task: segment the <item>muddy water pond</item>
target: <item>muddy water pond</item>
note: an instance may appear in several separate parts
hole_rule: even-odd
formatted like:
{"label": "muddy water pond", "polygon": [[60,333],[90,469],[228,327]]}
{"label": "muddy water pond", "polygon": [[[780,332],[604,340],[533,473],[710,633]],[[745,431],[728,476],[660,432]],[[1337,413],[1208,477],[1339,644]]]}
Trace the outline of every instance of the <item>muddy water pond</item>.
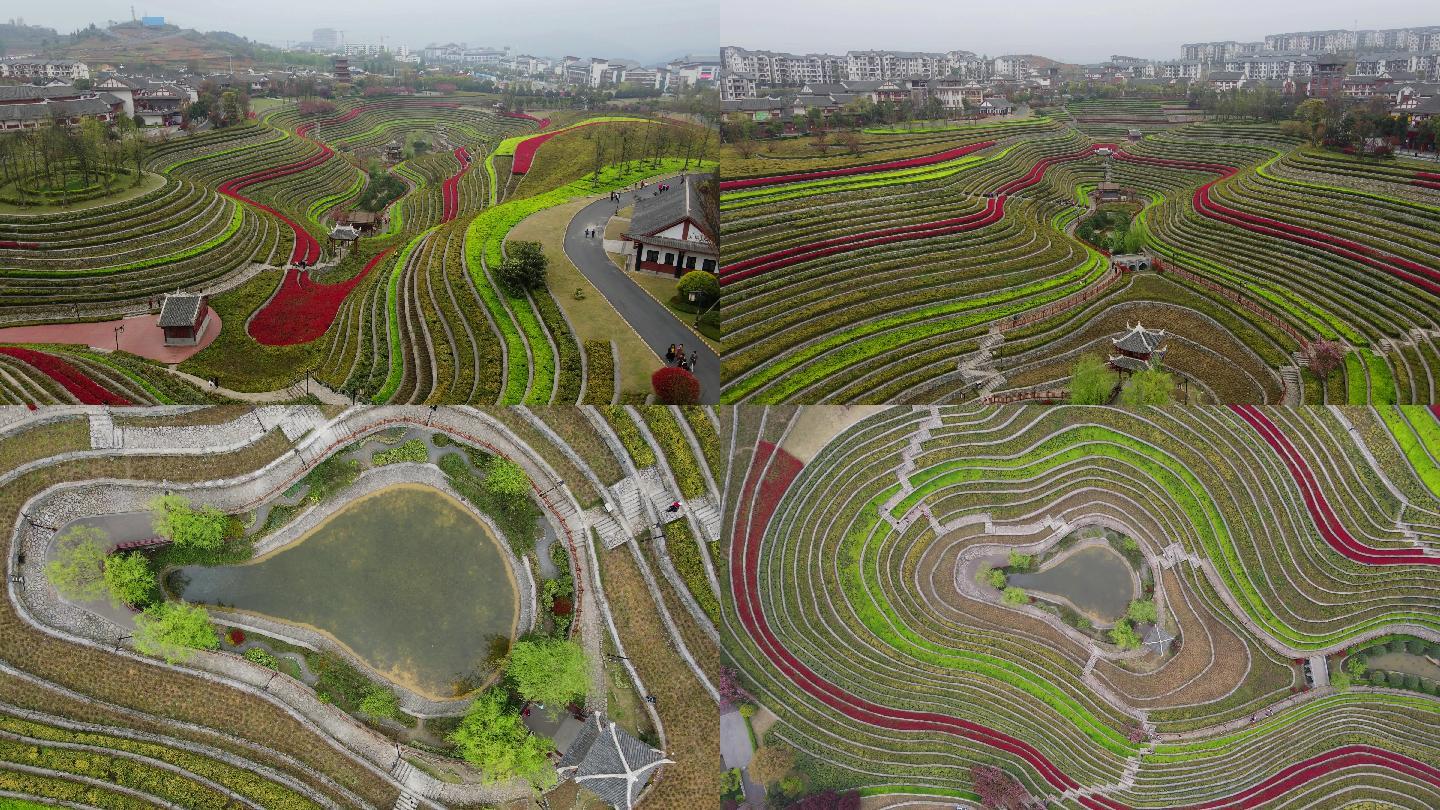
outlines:
{"label": "muddy water pond", "polygon": [[1007,584],[1020,587],[1042,599],[1050,595],[1060,597],[1093,620],[1108,624],[1123,616],[1130,602],[1139,595],[1126,559],[1107,545],[1090,545],[1070,553],[1057,562],[1047,563],[1038,572],[1010,574]]}
{"label": "muddy water pond", "polygon": [[382,489],[349,503],[294,543],[246,564],[213,567],[185,566],[169,576],[170,588],[188,601],[223,606],[305,626],[329,636],[395,683],[432,697],[450,698],[454,682],[481,671],[489,639],[498,634],[513,637],[518,617],[518,589],[496,539],[484,524],[448,495],[430,487],[406,484]]}

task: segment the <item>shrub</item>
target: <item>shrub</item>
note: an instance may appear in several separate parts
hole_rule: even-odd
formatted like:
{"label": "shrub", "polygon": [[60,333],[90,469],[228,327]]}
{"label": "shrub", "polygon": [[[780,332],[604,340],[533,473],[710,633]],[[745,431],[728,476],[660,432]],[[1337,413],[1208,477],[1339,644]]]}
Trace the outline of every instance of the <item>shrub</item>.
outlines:
{"label": "shrub", "polygon": [[206,610],[202,607],[184,603],[164,602],[148,608],[135,618],[136,628],[134,639],[136,648],[144,654],[158,656],[173,664],[186,661],[196,649],[212,650],[218,648],[219,642]]}
{"label": "shrub", "polygon": [[739,706],[738,712],[744,719],[749,719],[754,717],[757,711],[757,707],[751,703],[744,703]]}
{"label": "shrub", "polygon": [[1404,688],[1411,690],[1418,690],[1420,687],[1420,677],[1415,674],[1406,674],[1404,680]]}
{"label": "shrub", "polygon": [[264,667],[274,670],[279,670],[279,661],[273,654],[261,647],[252,647],[242,654],[245,659]]}
{"label": "shrub", "polygon": [[1140,640],[1129,621],[1122,619],[1110,630],[1109,634],[1112,642],[1123,650],[1135,649],[1140,646]]}
{"label": "shrub", "polygon": [[1153,600],[1135,600],[1130,603],[1127,612],[1127,616],[1131,621],[1136,623],[1155,622],[1157,618],[1157,612],[1155,604]]}
{"label": "shrub", "polygon": [[531,241],[513,241],[506,243],[505,259],[496,271],[497,282],[508,292],[514,295],[523,295],[527,291],[543,289],[546,284],[548,260],[540,243]]}
{"label": "shrub", "polygon": [[1405,684],[1405,675],[1401,672],[1391,672],[1387,673],[1386,680],[1387,685],[1392,688],[1403,688]]}
{"label": "shrub", "polygon": [[1399,654],[1407,652],[1405,639],[1396,638],[1390,641],[1388,645],[1388,652],[1395,654]]}
{"label": "shrub", "polygon": [[1008,558],[1008,565],[1012,570],[1019,571],[1027,570],[1032,564],[1034,556],[1014,551],[1010,551]]}
{"label": "shrub", "polygon": [[1331,340],[1319,340],[1307,344],[1305,351],[1308,361],[1308,369],[1323,381],[1328,379],[1330,375],[1340,367],[1344,361],[1345,349],[1339,342]]}
{"label": "shrub", "polygon": [[971,767],[971,783],[984,807],[999,810],[1021,810],[1033,806],[1034,800],[1022,784],[1011,775],[997,767],[988,765],[976,765]]}
{"label": "shrub", "polygon": [[1425,641],[1418,639],[1411,639],[1406,645],[1407,650],[1411,655],[1421,656],[1425,655],[1429,645]]}
{"label": "shrub", "polygon": [[688,371],[675,367],[665,367],[653,372],[651,380],[653,390],[659,403],[669,405],[694,405],[700,402],[701,388],[698,378]]}
{"label": "shrub", "polygon": [[991,569],[987,575],[988,583],[993,587],[997,589],[1004,589],[1007,581],[1007,576],[1004,571],[997,569]]}
{"label": "shrub", "polygon": [[1377,687],[1385,685],[1387,678],[1387,673],[1383,670],[1371,670],[1368,675],[1368,679],[1371,685]]}
{"label": "shrub", "polygon": [[1344,690],[1349,688],[1352,682],[1351,676],[1346,672],[1339,670],[1332,670],[1330,673],[1330,685],[1337,690]]}
{"label": "shrub", "polygon": [[233,646],[238,646],[244,643],[246,639],[246,634],[239,628],[231,628],[225,633],[227,643]]}
{"label": "shrub", "polygon": [[703,307],[708,306],[720,296],[720,287],[717,276],[710,272],[701,270],[686,272],[677,284],[677,290],[681,299],[689,304],[689,295],[692,291],[697,297],[696,305]]}
{"label": "shrub", "polygon": [[391,688],[376,686],[360,701],[359,712],[372,720],[393,719],[399,716],[400,710],[396,693]]}
{"label": "shrub", "polygon": [[506,500],[527,499],[531,489],[531,482],[524,470],[516,462],[499,457],[488,464],[484,480],[485,489],[493,495]]}
{"label": "shrub", "polygon": [[795,766],[795,756],[793,751],[787,747],[779,745],[765,744],[755,751],[748,767],[751,778],[761,785],[770,785],[778,782],[788,774]]}
{"label": "shrub", "polygon": [[1005,604],[1016,605],[1026,604],[1031,600],[1022,587],[1011,586],[1005,588],[1003,594],[1003,600]]}
{"label": "shrub", "polygon": [[411,439],[395,447],[375,453],[372,457],[373,464],[380,466],[401,462],[422,463],[428,461],[428,450],[423,440],[417,439]]}

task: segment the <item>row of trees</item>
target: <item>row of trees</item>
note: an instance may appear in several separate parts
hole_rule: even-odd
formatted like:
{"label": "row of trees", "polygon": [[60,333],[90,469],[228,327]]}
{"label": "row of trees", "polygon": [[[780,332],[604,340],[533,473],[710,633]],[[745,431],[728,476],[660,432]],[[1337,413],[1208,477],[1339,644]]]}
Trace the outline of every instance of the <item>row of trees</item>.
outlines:
{"label": "row of trees", "polygon": [[658,124],[626,125],[611,127],[587,127],[579,130],[585,139],[592,142],[591,180],[597,180],[604,169],[611,166],[628,169],[646,165],[657,167],[663,157],[683,156],[682,171],[689,168],[691,161],[699,162],[712,156],[711,128],[667,123],[662,121]]}
{"label": "row of trees", "polygon": [[[1070,400],[1071,404],[1096,405],[1109,403],[1119,379],[1119,374],[1097,355],[1088,354],[1081,357],[1072,369],[1070,385]],[[1171,404],[1174,400],[1176,383],[1173,375],[1155,366],[1130,375],[1119,391],[1119,403],[1125,407],[1160,406]]]}
{"label": "row of trees", "polygon": [[[140,184],[144,155],[144,139],[134,121],[122,117],[113,128],[96,119],[87,119],[77,126],[69,126],[57,121],[49,125],[10,134],[0,139],[0,187],[7,189],[7,198],[19,205],[69,203],[72,189],[76,184],[82,189],[99,186],[106,194],[113,190],[122,173],[130,172],[132,185]],[[41,194],[46,190],[54,190],[55,194]]]}

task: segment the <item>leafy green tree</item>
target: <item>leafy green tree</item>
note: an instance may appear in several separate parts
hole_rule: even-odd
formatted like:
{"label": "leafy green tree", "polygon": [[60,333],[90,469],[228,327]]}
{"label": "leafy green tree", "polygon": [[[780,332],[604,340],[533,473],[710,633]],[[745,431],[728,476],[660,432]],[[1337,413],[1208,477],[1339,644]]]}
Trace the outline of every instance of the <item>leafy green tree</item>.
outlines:
{"label": "leafy green tree", "polygon": [[1116,374],[1098,355],[1088,354],[1081,357],[1072,369],[1070,392],[1070,400],[1072,404],[1083,405],[1098,405],[1108,402],[1116,381]]}
{"label": "leafy green tree", "polygon": [[1029,569],[1033,562],[1033,556],[1015,551],[1011,551],[1008,556],[1008,567],[1017,571],[1023,571]]}
{"label": "leafy green tree", "polygon": [[1011,586],[1004,589],[1002,599],[1005,604],[1014,605],[1020,605],[1029,603],[1030,598],[1023,588],[1015,586]]}
{"label": "leafy green tree", "polygon": [[1153,600],[1142,600],[1133,600],[1129,605],[1127,612],[1127,616],[1131,621],[1136,623],[1155,622],[1157,617],[1157,611],[1156,606]]}
{"label": "leafy green tree", "polygon": [[398,718],[400,711],[397,695],[392,689],[384,687],[376,687],[369,691],[359,704],[359,711],[366,716],[376,720]]}
{"label": "leafy green tree", "polygon": [[46,577],[62,596],[68,599],[86,601],[97,599],[108,591],[104,576],[105,549],[104,544],[108,538],[107,534],[97,527],[77,525],[56,538],[54,552],[45,569]]}
{"label": "leafy green tree", "polygon": [[780,781],[795,767],[795,756],[793,750],[785,746],[766,744],[761,746],[754,753],[748,767],[750,776],[756,783],[767,786]]}
{"label": "leafy green tree", "polygon": [[497,270],[498,282],[511,294],[522,295],[527,291],[545,288],[548,268],[548,259],[540,242],[528,241],[506,242],[505,249],[506,257]]}
{"label": "leafy green tree", "polygon": [[587,658],[583,648],[571,641],[549,637],[519,640],[512,646],[506,667],[506,674],[516,693],[526,700],[543,704],[553,713],[586,694],[589,683]]}
{"label": "leafy green tree", "polygon": [[1120,393],[1120,403],[1126,407],[1153,406],[1170,405],[1173,400],[1175,384],[1172,375],[1157,368],[1150,368],[1132,375]]}
{"label": "leafy green tree", "polygon": [[158,597],[155,576],[146,557],[138,552],[112,555],[106,559],[104,567],[104,582],[108,590],[112,603],[116,606],[127,605],[142,607],[152,604]]}
{"label": "leafy green tree", "polygon": [[1330,673],[1330,685],[1337,690],[1344,690],[1349,688],[1352,682],[1351,676],[1346,672],[1339,670],[1332,670]]}
{"label": "leafy green tree", "polygon": [[161,495],[151,501],[150,508],[153,515],[153,528],[160,536],[170,539],[178,547],[213,551],[219,549],[224,542],[229,526],[229,517],[213,506],[207,505],[196,511],[181,495]]}
{"label": "leafy green tree", "polygon": [[547,757],[556,749],[550,739],[532,734],[523,723],[518,709],[511,704],[503,689],[495,687],[485,691],[475,700],[458,726],[448,737],[462,758],[481,771],[483,783],[492,784],[518,777],[525,779],[542,791],[556,785],[558,778]]}
{"label": "leafy green tree", "polygon": [[185,603],[163,602],[148,608],[136,618],[135,646],[140,652],[161,657],[171,664],[187,661],[194,650],[214,650],[220,643],[204,607]]}
{"label": "leafy green tree", "polygon": [[680,298],[689,303],[689,293],[694,292],[697,299],[695,303],[699,306],[706,307],[720,297],[720,288],[717,276],[713,273],[702,270],[696,270],[685,273],[677,284],[677,288]]}
{"label": "leafy green tree", "polygon": [[531,489],[531,482],[524,470],[516,462],[503,458],[496,458],[487,467],[484,483],[487,490],[498,497],[506,499],[518,499],[528,497]]}
{"label": "leafy green tree", "polygon": [[1116,623],[1109,633],[1112,642],[1123,650],[1134,649],[1140,647],[1140,639],[1129,621],[1122,619]]}

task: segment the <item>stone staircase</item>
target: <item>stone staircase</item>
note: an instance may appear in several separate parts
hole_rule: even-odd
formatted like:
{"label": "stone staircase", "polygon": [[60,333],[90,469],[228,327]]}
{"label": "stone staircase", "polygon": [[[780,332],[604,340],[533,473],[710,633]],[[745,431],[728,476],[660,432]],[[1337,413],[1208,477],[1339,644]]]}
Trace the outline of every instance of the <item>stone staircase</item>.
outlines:
{"label": "stone staircase", "polygon": [[719,541],[724,519],[721,510],[708,495],[701,498],[688,501],[687,506],[701,527],[707,541]]}
{"label": "stone staircase", "polygon": [[1299,366],[1289,365],[1279,367],[1279,373],[1281,377],[1284,391],[1283,399],[1281,404],[1285,406],[1299,406],[1303,399],[1303,383]]}
{"label": "stone staircase", "polygon": [[610,500],[618,513],[624,521],[633,527],[647,524],[642,501],[643,495],[638,481],[630,477],[625,477],[609,488]]}
{"label": "stone staircase", "polygon": [[614,515],[605,511],[602,507],[594,507],[584,513],[587,524],[597,533],[606,549],[611,550],[625,543],[629,538],[628,533]]}
{"label": "stone staircase", "polygon": [[392,772],[393,777],[401,784],[401,791],[394,805],[395,810],[415,810],[419,806],[421,795],[411,784],[418,781],[415,769],[407,760],[400,759]]}
{"label": "stone staircase", "polygon": [[112,415],[108,408],[93,409],[89,414],[89,424],[91,449],[115,449],[123,446],[123,438],[120,431],[115,428]]}

